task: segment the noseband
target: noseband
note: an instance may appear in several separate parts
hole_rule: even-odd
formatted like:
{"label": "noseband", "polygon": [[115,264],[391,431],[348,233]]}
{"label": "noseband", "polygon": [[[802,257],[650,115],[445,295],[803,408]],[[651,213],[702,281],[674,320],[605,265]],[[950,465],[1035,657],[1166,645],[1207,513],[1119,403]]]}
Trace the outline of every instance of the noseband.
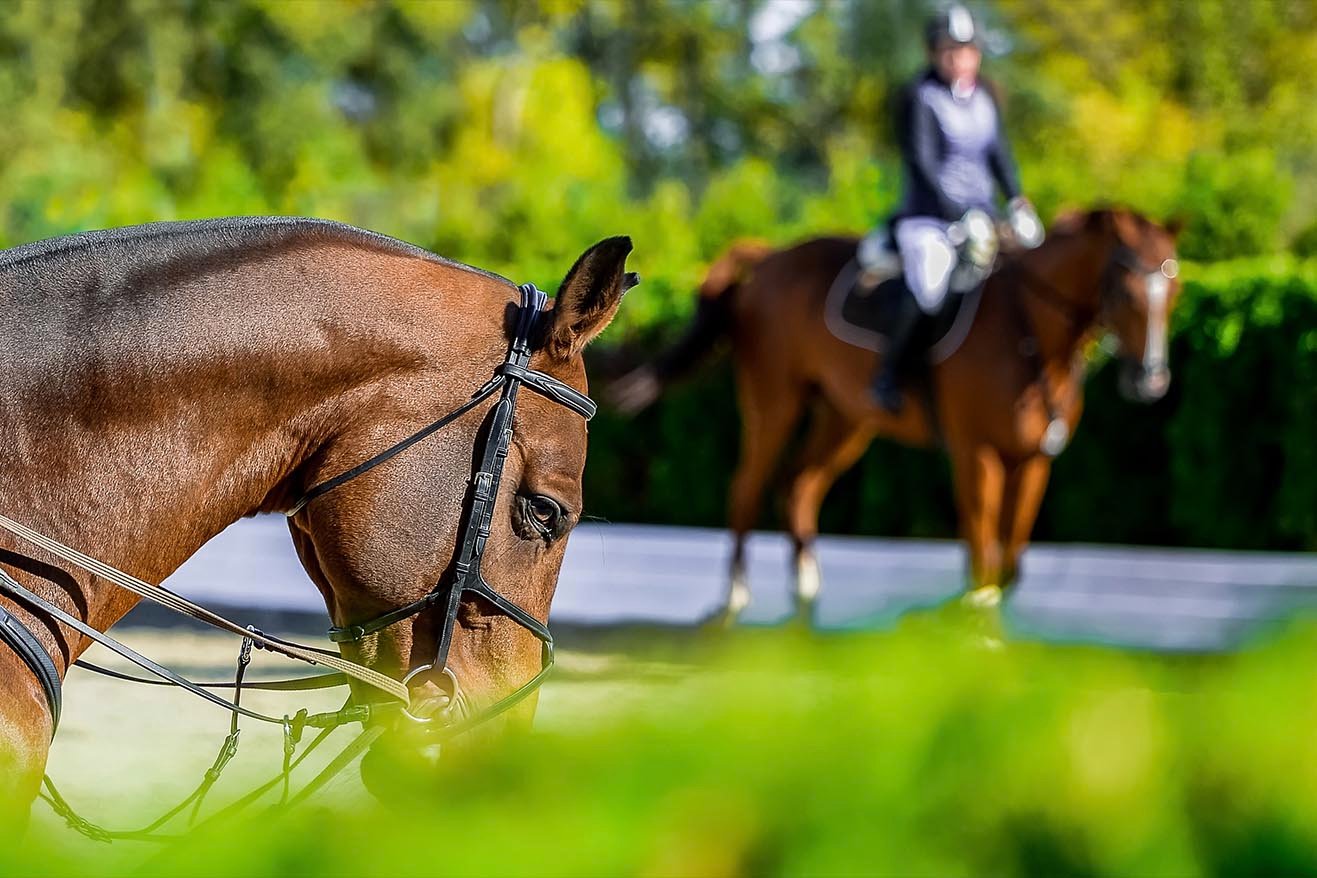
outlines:
{"label": "noseband", "polygon": [[[287,513],[291,517],[303,509],[307,504],[403,452],[501,391],[500,398],[490,413],[480,463],[470,482],[467,507],[459,529],[458,551],[451,579],[441,580],[421,599],[366,620],[330,629],[329,638],[336,643],[354,642],[436,607],[443,615],[434,660],[411,668],[403,683],[435,670],[457,682],[447,664],[462,596],[477,595],[535,636],[541,642],[541,670],[528,682],[476,715],[444,728],[445,734],[454,734],[501,714],[534,692],[544,681],[554,662],[554,640],[547,626],[523,608],[495,591],[484,578],[481,567],[492,525],[499,485],[513,434],[512,426],[519,390],[523,386],[589,420],[597,410],[592,399],[544,372],[529,369],[532,336],[548,297],[531,283],[520,286],[521,300],[515,333],[505,361],[496,368],[494,375],[461,406],[361,464],[308,490]],[[429,723],[405,710],[404,715],[419,723]]]}

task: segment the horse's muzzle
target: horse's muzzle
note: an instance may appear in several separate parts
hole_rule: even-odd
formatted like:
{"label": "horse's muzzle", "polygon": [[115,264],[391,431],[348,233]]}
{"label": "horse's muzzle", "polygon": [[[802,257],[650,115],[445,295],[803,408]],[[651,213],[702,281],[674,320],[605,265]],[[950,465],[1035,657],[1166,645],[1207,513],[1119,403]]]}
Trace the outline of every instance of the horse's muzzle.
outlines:
{"label": "horse's muzzle", "polygon": [[1170,387],[1171,375],[1169,368],[1162,364],[1149,368],[1139,361],[1125,361],[1122,365],[1119,378],[1119,389],[1123,397],[1129,400],[1146,404],[1155,402],[1164,397]]}

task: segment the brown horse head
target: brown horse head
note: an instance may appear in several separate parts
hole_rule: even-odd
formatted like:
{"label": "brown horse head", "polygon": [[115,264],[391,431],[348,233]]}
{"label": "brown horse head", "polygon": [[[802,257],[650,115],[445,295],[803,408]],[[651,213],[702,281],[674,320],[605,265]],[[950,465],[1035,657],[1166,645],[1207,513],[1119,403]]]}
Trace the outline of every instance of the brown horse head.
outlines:
{"label": "brown horse head", "polygon": [[[214,535],[245,514],[289,511],[310,487],[350,469],[467,402],[506,360],[523,294],[510,281],[379,235],[335,223],[294,218],[239,218],[94,232],[0,252],[0,351],[6,390],[0,397],[0,511],[63,543],[151,583],[164,579]],[[302,508],[289,518],[295,544],[336,625],[348,625],[413,602],[451,575],[460,518],[471,502],[469,484],[494,402],[486,398],[448,426]],[[518,399],[492,513],[482,571],[489,586],[539,624],[546,620],[567,537],[580,515],[586,432],[581,405],[573,410],[525,389]],[[631,241],[613,237],[588,250],[567,275],[554,306],[538,316],[528,366],[582,394],[587,389],[581,351],[611,320],[634,277],[623,269]],[[533,678],[541,660],[537,638],[477,596],[460,605],[449,665],[465,686],[464,703],[478,707]],[[35,674],[7,647],[0,661],[0,800],[23,804],[36,795],[54,725],[53,711]],[[104,631],[133,606],[136,597],[5,534],[0,536],[0,563],[18,582],[87,625]],[[428,611],[343,649],[351,657],[398,678],[435,655],[435,613]],[[0,607],[36,637],[60,677],[91,641],[10,593],[0,593]],[[419,713],[430,699],[457,696],[427,680],[412,697]],[[529,699],[516,715],[524,724],[533,708]],[[380,697],[375,691],[357,691],[362,702]]]}
{"label": "brown horse head", "polygon": [[[454,576],[464,514],[470,511],[469,484],[489,436],[488,406],[482,406],[417,446],[316,501],[290,519],[294,539],[307,570],[324,593],[335,626],[348,627],[412,603]],[[569,535],[581,515],[587,426],[580,414],[533,392],[518,397],[509,446],[480,572],[495,592],[545,622]],[[397,677],[421,667],[427,671],[412,680],[412,716],[421,717],[444,709],[450,722],[470,715],[533,679],[542,667],[541,643],[517,621],[481,597],[467,594],[461,603],[446,667],[430,668],[443,620],[443,607],[428,609],[343,648],[349,657]],[[308,484],[374,454],[387,444],[427,426],[445,407],[436,400],[459,400],[475,389],[504,359],[519,311],[509,288],[497,303],[470,315],[474,328],[458,350],[445,350],[394,397],[387,418],[362,418],[324,450],[319,464],[307,473]],[[630,239],[613,237],[584,253],[565,277],[552,310],[540,321],[529,366],[585,393],[586,385],[582,349],[612,321],[624,292],[638,280],[624,270]],[[533,697],[515,715],[514,724],[527,724],[533,711]],[[463,364],[464,379],[453,378],[452,359]],[[356,694],[366,701],[379,695],[367,689]]]}
{"label": "brown horse head", "polygon": [[1169,316],[1181,290],[1175,244],[1180,224],[1161,226],[1131,210],[1107,208],[1059,219],[1053,233],[1080,236],[1104,259],[1099,278],[1097,320],[1116,338],[1122,362],[1120,388],[1128,398],[1149,403],[1161,398],[1169,388],[1170,376],[1168,353]]}

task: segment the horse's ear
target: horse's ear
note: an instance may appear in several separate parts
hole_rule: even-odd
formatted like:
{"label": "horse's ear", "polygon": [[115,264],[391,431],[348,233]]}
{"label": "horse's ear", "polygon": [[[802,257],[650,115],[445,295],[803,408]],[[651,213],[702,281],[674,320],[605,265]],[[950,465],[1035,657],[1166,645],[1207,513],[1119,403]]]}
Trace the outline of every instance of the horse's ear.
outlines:
{"label": "horse's ear", "polygon": [[1137,247],[1144,236],[1144,227],[1146,220],[1126,209],[1119,209],[1110,212],[1111,225],[1115,232],[1118,241],[1129,247]]}
{"label": "horse's ear", "polygon": [[1177,240],[1187,225],[1187,219],[1182,215],[1176,215],[1165,222],[1163,228],[1173,241]]}
{"label": "horse's ear", "polygon": [[632,248],[632,240],[624,235],[601,240],[582,255],[568,273],[556,296],[552,320],[547,329],[544,346],[551,356],[560,359],[572,359],[611,322],[625,293],[639,282],[638,274],[624,271],[626,259]]}

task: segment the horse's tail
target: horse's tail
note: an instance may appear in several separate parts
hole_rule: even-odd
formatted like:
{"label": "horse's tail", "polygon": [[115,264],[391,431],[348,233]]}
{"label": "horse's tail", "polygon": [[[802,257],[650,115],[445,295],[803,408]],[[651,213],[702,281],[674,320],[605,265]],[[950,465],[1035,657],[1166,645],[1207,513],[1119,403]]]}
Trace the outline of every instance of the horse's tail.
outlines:
{"label": "horse's tail", "polygon": [[730,328],[735,294],[757,265],[775,249],[763,241],[746,239],[735,242],[713,262],[699,288],[699,297],[694,317],[680,338],[652,361],[633,370],[615,382],[606,394],[612,405],[627,415],[637,413],[654,402],[666,386],[688,374],[708,356]]}

